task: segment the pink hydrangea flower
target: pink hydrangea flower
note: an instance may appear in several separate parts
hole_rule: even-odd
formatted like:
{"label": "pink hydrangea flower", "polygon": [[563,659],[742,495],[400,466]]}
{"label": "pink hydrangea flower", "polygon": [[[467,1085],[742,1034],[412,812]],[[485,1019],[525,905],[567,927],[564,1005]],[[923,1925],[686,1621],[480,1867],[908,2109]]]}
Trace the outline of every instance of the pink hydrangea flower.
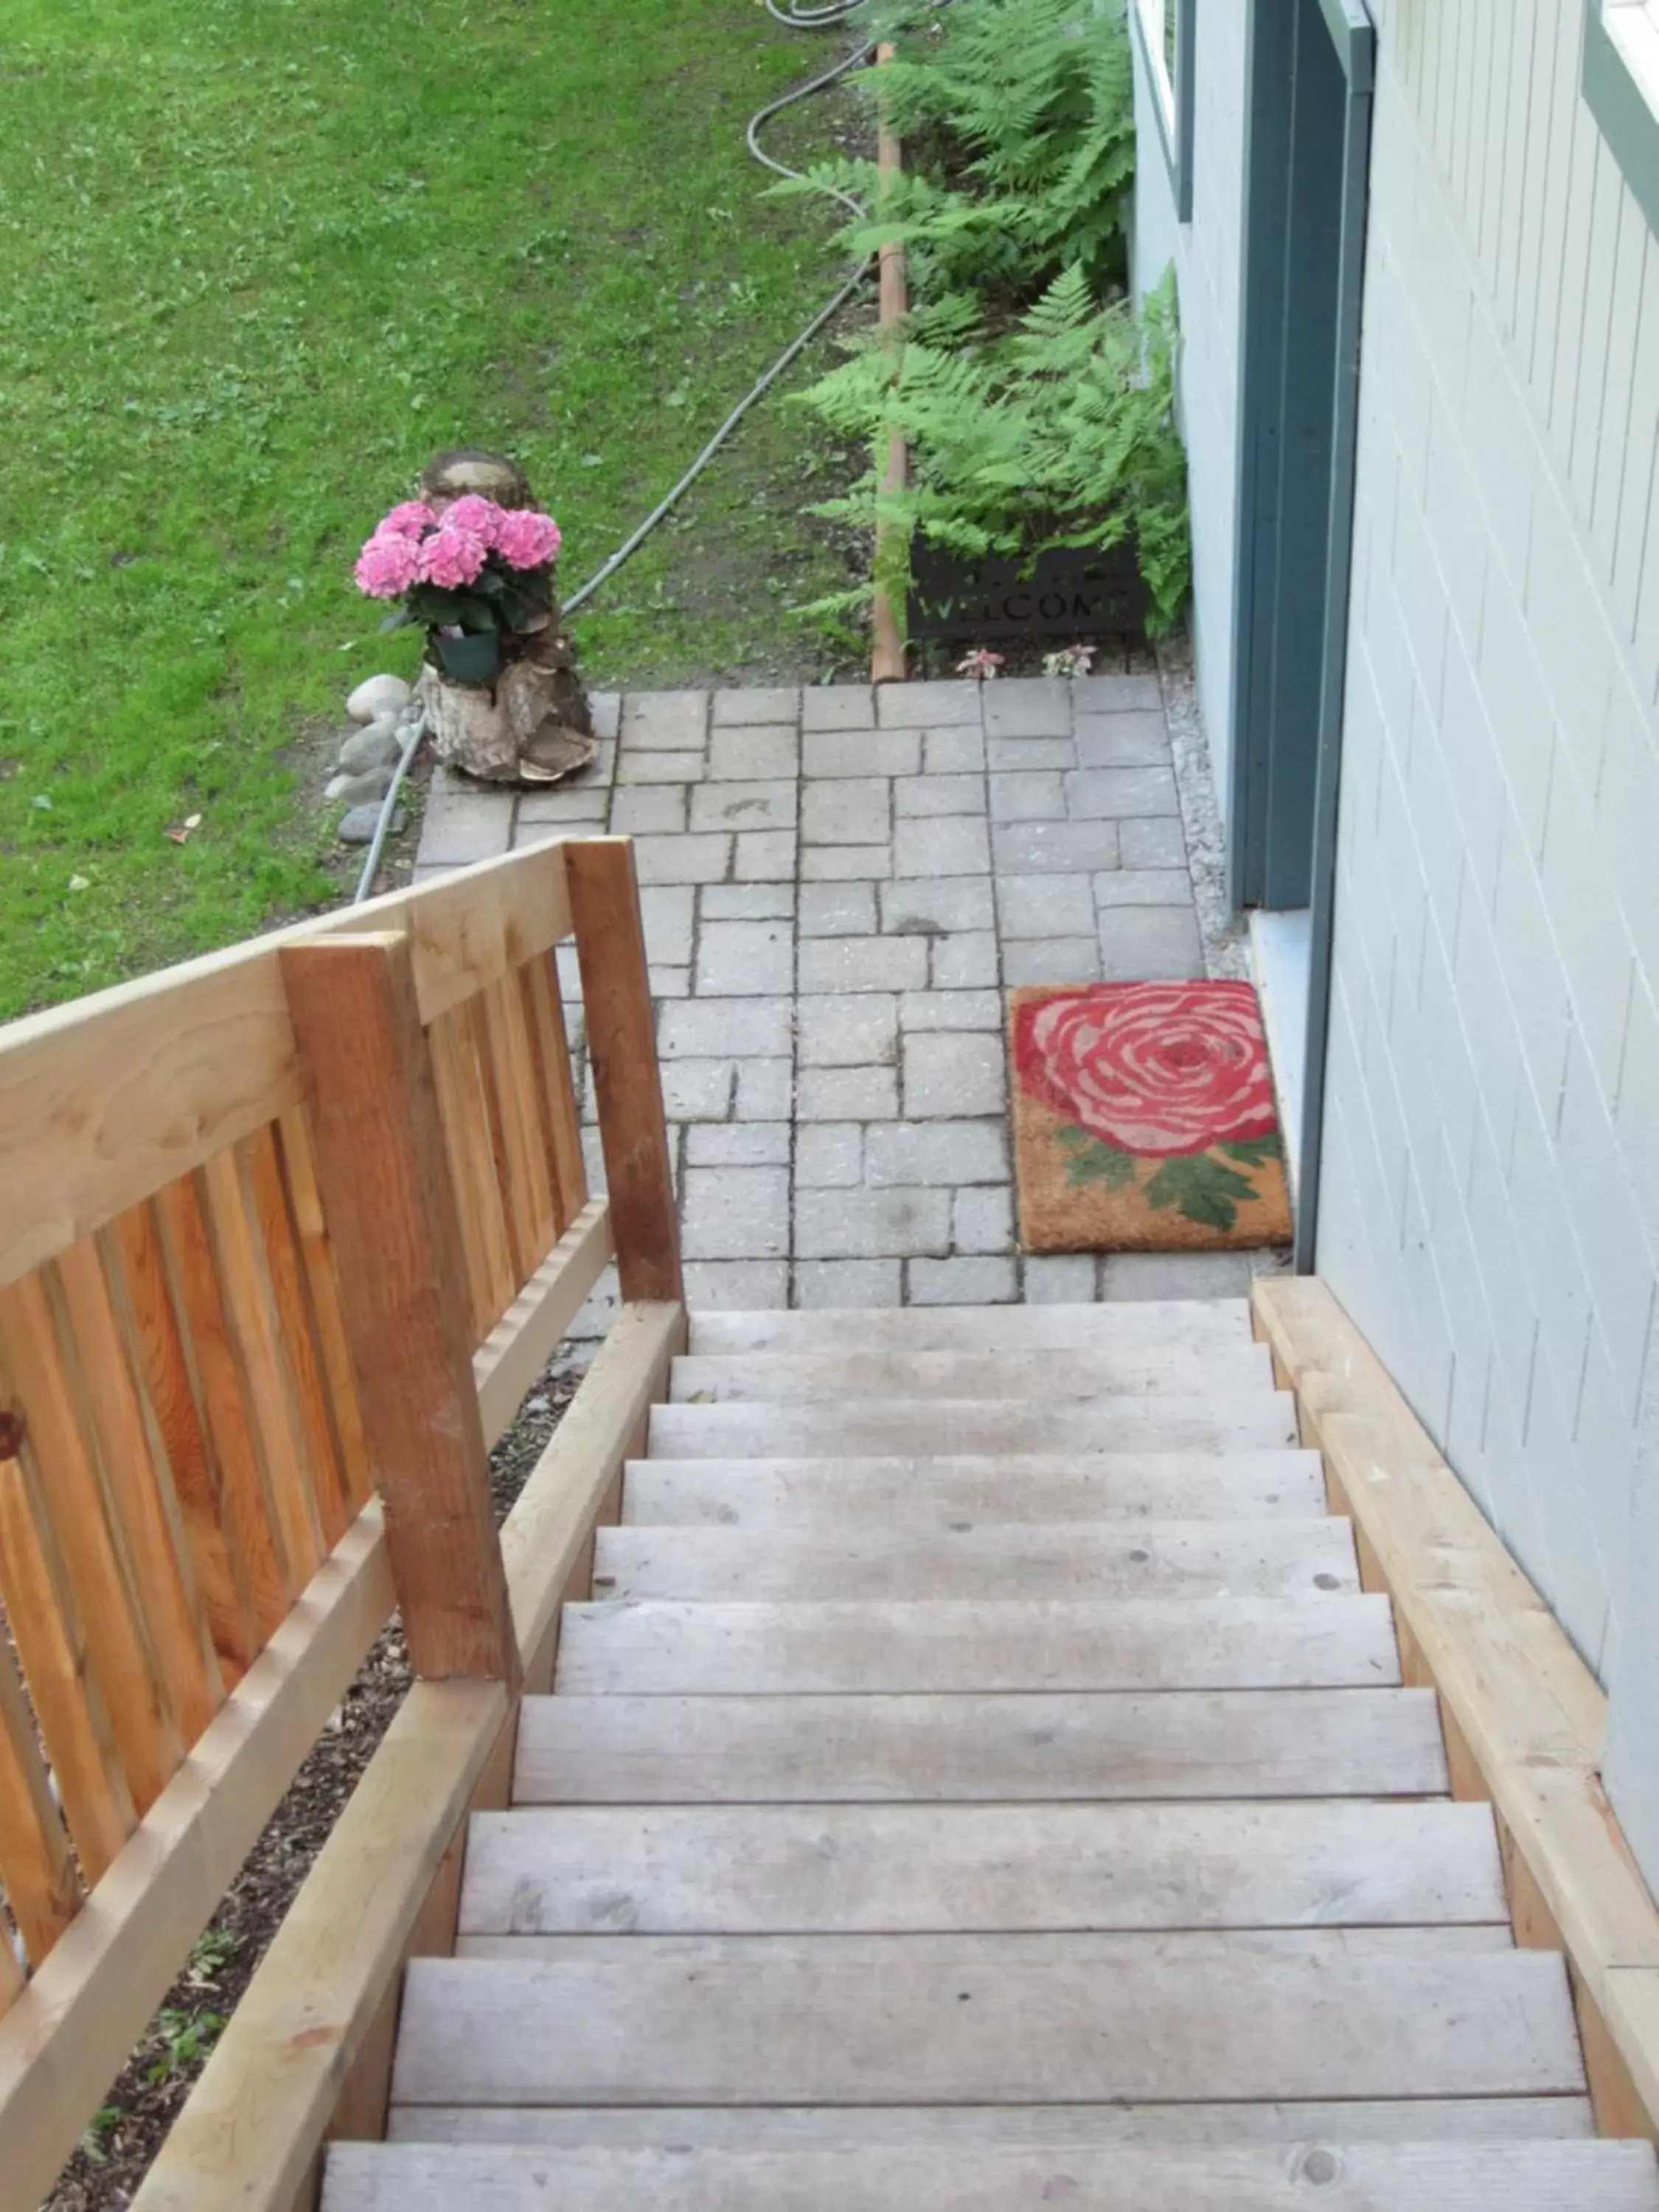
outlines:
{"label": "pink hydrangea flower", "polygon": [[498,544],[498,533],[504,517],[503,511],[496,502],[481,495],[464,495],[448,504],[441,519],[441,527],[462,530],[479,538],[487,550]]}
{"label": "pink hydrangea flower", "polygon": [[358,587],[367,595],[384,600],[397,598],[419,579],[422,574],[422,548],[412,538],[390,533],[384,526],[362,547],[354,571]]}
{"label": "pink hydrangea flower", "polygon": [[447,516],[443,525],[419,547],[421,579],[444,588],[459,589],[475,581],[483,568],[488,550],[481,538],[467,530],[452,527]]}
{"label": "pink hydrangea flower", "polygon": [[495,547],[512,568],[523,571],[536,570],[555,561],[562,544],[562,532],[551,516],[532,510],[506,510],[501,514]]}
{"label": "pink hydrangea flower", "polygon": [[436,523],[437,519],[430,506],[418,501],[410,501],[394,507],[380,525],[375,533],[377,537],[392,536],[417,540]]}

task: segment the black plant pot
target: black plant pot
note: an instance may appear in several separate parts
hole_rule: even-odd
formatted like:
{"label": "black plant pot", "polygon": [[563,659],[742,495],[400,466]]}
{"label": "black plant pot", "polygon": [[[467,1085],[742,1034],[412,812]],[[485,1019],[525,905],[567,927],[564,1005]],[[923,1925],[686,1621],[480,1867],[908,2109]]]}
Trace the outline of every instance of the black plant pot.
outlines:
{"label": "black plant pot", "polygon": [[1032,564],[1012,557],[963,557],[918,539],[913,549],[908,630],[913,641],[936,641],[974,645],[1006,642],[1063,645],[1079,641],[1138,643],[1145,640],[1149,595],[1139,571],[1132,538],[1104,551],[1066,548],[1047,550]]}
{"label": "black plant pot", "polygon": [[465,633],[453,637],[434,633],[433,640],[440,664],[446,675],[460,683],[483,687],[494,684],[503,666],[502,644],[499,632]]}

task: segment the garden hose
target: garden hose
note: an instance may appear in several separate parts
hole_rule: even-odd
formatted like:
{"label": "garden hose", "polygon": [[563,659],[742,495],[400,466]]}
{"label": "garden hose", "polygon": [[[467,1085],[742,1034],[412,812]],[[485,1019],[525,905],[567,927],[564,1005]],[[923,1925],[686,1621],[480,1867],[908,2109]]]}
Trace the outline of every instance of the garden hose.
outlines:
{"label": "garden hose", "polygon": [[[876,257],[864,257],[838,289],[738,402],[674,486],[598,571],[563,602],[563,612],[574,613],[633,556],[698,479],[745,417],[866,280]],[[775,114],[836,83],[871,57],[873,45],[865,40],[827,70],[760,108],[749,121],[744,141],[753,159],[787,180],[799,182],[801,173],[768,153],[760,143],[760,132]],[[398,793],[428,724],[424,713],[414,723],[385,798],[352,902],[360,904],[371,894]],[[798,0],[764,0],[769,15],[787,27],[800,31],[830,30],[868,4],[868,0],[820,0],[820,4],[802,7]],[[832,191],[831,195],[855,216],[865,211],[850,195]]]}

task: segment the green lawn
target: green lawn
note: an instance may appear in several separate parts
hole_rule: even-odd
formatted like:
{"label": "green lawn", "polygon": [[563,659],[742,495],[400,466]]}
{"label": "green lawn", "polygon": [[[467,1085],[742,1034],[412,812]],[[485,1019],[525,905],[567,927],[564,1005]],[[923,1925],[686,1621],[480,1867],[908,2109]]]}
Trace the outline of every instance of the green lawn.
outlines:
{"label": "green lawn", "polygon": [[[828,289],[836,265],[811,207],[769,201],[740,143],[748,112],[834,51],[782,31],[749,0],[9,0],[0,88],[0,1017],[227,941],[329,895],[326,824],[295,799],[293,760],[310,761],[353,680],[382,665],[412,670],[416,640],[382,640],[349,576],[357,543],[434,448],[472,442],[513,451],[566,530],[566,588],[597,567]],[[793,519],[820,462],[806,417],[768,405],[687,509],[579,618],[591,678],[653,682],[768,665],[802,648],[776,611],[840,581],[828,543]],[[198,811],[204,824],[183,848],[165,830]]]}

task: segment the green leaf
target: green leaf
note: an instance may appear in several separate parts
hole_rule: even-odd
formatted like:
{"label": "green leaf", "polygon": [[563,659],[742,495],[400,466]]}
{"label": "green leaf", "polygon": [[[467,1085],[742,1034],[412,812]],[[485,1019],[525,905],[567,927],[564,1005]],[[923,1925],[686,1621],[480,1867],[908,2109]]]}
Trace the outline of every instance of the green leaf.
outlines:
{"label": "green leaf", "polygon": [[1059,1143],[1071,1156],[1067,1164],[1067,1182],[1075,1187],[1100,1182],[1115,1190],[1133,1185],[1137,1170],[1137,1157],[1097,1138],[1079,1127],[1066,1127],[1059,1132]]}
{"label": "green leaf", "polygon": [[1225,1232],[1235,1227],[1237,1203],[1253,1200],[1258,1195],[1254,1184],[1208,1152],[1168,1159],[1145,1187],[1144,1196],[1153,1209],[1173,1208],[1195,1224]]}
{"label": "green leaf", "polygon": [[1283,1147],[1279,1133],[1274,1132],[1261,1138],[1238,1143],[1224,1144],[1219,1149],[1229,1157],[1249,1167],[1259,1167],[1283,1158]]}

